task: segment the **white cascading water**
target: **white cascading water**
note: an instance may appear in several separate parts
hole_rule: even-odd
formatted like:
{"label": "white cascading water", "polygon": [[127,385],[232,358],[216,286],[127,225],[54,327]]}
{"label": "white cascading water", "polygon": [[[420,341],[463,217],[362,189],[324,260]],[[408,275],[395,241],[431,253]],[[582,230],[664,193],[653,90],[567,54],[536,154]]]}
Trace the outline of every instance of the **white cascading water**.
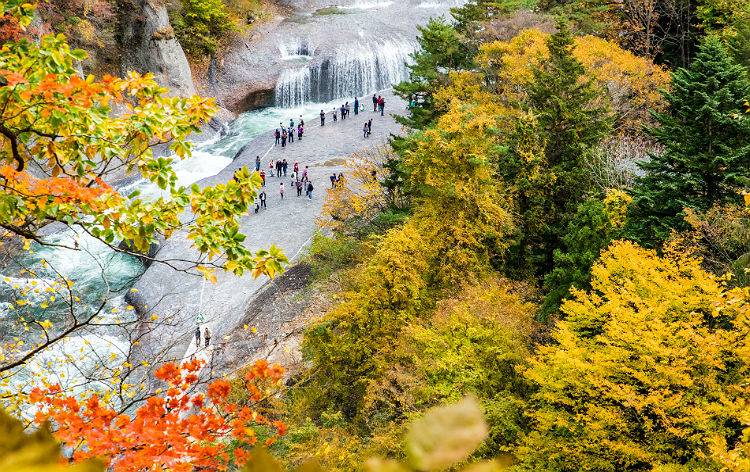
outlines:
{"label": "white cascading water", "polygon": [[[316,65],[308,65],[301,67],[285,69],[278,80],[275,91],[276,107],[292,108],[315,102],[326,102],[339,98],[351,98],[355,96],[362,96],[388,87],[409,78],[406,64],[410,59],[410,54],[416,50],[416,44],[408,41],[386,41],[381,43],[373,42],[363,43],[337,50],[331,59],[325,60]],[[280,48],[282,56],[294,50],[301,42],[296,41]]]}

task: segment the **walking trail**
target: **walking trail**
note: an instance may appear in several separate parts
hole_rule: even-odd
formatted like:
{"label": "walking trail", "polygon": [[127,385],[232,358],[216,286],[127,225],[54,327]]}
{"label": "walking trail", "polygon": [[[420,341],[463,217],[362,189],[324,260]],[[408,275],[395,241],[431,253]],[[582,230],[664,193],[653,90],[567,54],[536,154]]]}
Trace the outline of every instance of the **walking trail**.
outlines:
{"label": "walking trail", "polygon": [[[385,144],[391,134],[403,134],[402,128],[391,114],[404,114],[406,103],[387,91],[381,93],[386,101],[385,117],[372,111],[371,95],[365,98],[365,111],[354,116],[353,110],[346,120],[332,121],[331,110],[327,110],[325,126],[321,127],[318,116],[304,116],[305,132],[302,140],[287,144],[286,148],[274,145],[273,131],[279,123],[269,123],[269,131],[247,144],[231,164],[214,176],[202,180],[197,184],[202,187],[228,181],[236,170],[244,166],[254,171],[256,155],[262,157],[261,167],[266,173],[267,208],[256,214],[252,211],[242,218],[241,231],[248,236],[244,245],[254,251],[274,245],[282,249],[292,263],[296,261],[310,242],[316,228],[315,219],[321,214],[324,198],[330,186],[329,176],[333,173],[346,172],[344,161],[355,153]],[[237,326],[251,300],[270,279],[265,276],[255,279],[249,274],[238,277],[230,273],[216,273],[218,283],[204,283],[202,278],[174,270],[157,262],[149,268],[135,285],[137,292],[132,301],[144,318],[150,318],[153,313],[169,323],[152,326],[153,331],[139,354],[145,360],[170,359],[179,360],[195,356],[209,361],[212,349],[243,326]],[[197,253],[182,234],[168,240],[158,253],[159,258],[196,257]],[[300,173],[308,165],[308,175],[314,186],[313,198],[297,197],[295,188],[290,185],[294,161],[300,164]],[[196,349],[194,331],[199,310],[203,320],[200,328],[208,327],[212,334],[210,346]],[[288,165],[287,177],[269,177],[269,161],[286,158]],[[372,117],[372,135],[365,140],[362,130],[363,123]],[[254,327],[268,337],[274,338],[273,327]],[[283,181],[285,189],[284,200],[279,195],[279,185]],[[297,122],[299,116],[289,116],[285,122],[292,118]]]}

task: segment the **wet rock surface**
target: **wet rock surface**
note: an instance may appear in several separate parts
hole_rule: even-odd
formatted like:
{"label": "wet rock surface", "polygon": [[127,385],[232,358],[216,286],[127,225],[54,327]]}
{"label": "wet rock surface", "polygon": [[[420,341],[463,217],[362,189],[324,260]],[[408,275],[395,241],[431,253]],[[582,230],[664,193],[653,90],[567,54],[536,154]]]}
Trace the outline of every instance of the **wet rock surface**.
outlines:
{"label": "wet rock surface", "polygon": [[[270,161],[286,158],[291,172],[295,161],[299,163],[302,170],[306,165],[315,189],[312,200],[297,195],[290,185],[290,178],[267,176],[265,190],[267,194],[267,208],[243,217],[240,229],[247,235],[246,246],[255,251],[274,244],[282,249],[292,262],[297,260],[311,240],[316,227],[315,219],[321,213],[324,197],[330,185],[329,174],[347,171],[342,164],[346,158],[369,147],[385,144],[391,134],[402,134],[402,129],[390,114],[405,112],[405,103],[389,93],[383,93],[386,100],[386,116],[382,117],[370,108],[356,116],[352,113],[349,119],[332,122],[329,112],[325,127],[320,127],[317,117],[306,117],[306,131],[302,141],[296,141],[283,148],[274,145],[271,131],[247,144],[232,163],[218,174],[197,182],[201,187],[229,181],[236,169],[243,166],[254,169],[256,156],[262,157],[262,169],[268,171]],[[218,283],[203,282],[202,277],[179,271],[188,267],[182,260],[199,256],[182,234],[176,234],[162,246],[157,255],[160,260],[171,260],[172,267],[154,262],[135,285],[137,292],[128,294],[127,299],[147,321],[153,313],[164,319],[171,319],[170,324],[154,330],[143,344],[140,355],[146,360],[157,357],[157,353],[169,348],[169,357],[175,359],[187,358],[195,353],[193,334],[199,310],[216,344],[239,329],[249,305],[256,294],[270,280],[264,276],[256,280],[249,274],[238,277],[230,273],[217,273]],[[370,117],[373,121],[372,137],[363,138],[362,125]],[[284,184],[286,191],[283,201],[279,193],[280,182]]]}

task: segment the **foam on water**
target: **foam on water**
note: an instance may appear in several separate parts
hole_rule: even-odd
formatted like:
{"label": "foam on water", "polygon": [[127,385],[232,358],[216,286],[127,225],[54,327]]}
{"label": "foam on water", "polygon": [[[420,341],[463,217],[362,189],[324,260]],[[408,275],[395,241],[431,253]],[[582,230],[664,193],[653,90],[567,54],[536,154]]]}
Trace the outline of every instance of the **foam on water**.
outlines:
{"label": "foam on water", "polygon": [[[336,50],[332,58],[313,64],[283,70],[275,88],[275,101],[277,107],[293,108],[316,102],[325,102],[344,97],[362,96],[388,87],[404,80],[409,76],[406,63],[410,61],[410,54],[416,50],[416,43],[404,40],[390,40],[381,42],[365,41]],[[296,40],[290,44],[297,44]]]}

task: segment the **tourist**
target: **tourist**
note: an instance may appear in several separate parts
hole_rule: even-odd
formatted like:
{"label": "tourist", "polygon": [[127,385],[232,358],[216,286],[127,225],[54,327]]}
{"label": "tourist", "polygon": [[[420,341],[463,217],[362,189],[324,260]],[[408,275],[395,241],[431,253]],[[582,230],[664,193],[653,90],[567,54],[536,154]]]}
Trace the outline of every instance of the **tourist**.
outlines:
{"label": "tourist", "polygon": [[334,106],[332,113],[333,117],[333,121],[336,122],[337,120],[337,111],[335,107]]}
{"label": "tourist", "polygon": [[320,126],[324,126],[325,122],[325,114],[323,110],[321,110],[320,115]]}
{"label": "tourist", "polygon": [[342,172],[340,172],[337,178],[336,183],[338,185],[343,185],[344,183],[344,176]]}
{"label": "tourist", "polygon": [[376,95],[377,94],[373,94],[372,100],[373,104],[373,112],[375,112],[377,111],[378,99]]}
{"label": "tourist", "polygon": [[295,130],[293,126],[290,126],[288,129],[288,138],[290,143],[294,142],[294,138]]}
{"label": "tourist", "polygon": [[283,130],[281,138],[282,146],[282,148],[285,148],[287,139],[287,134],[286,130]]}
{"label": "tourist", "polygon": [[302,117],[302,115],[299,116],[298,124],[299,126],[304,127],[304,121]]}
{"label": "tourist", "polygon": [[258,213],[260,208],[259,204],[257,200],[254,201],[255,206],[254,211],[256,214]]}
{"label": "tourist", "polygon": [[298,127],[297,131],[298,133],[298,139],[301,140],[303,135],[303,126],[300,124]]}
{"label": "tourist", "polygon": [[282,201],[284,197],[284,185],[282,181],[280,184],[280,194]]}
{"label": "tourist", "polygon": [[305,166],[304,170],[303,168],[302,179],[303,181],[307,181],[308,179],[308,166]]}
{"label": "tourist", "polygon": [[196,326],[195,334],[196,344],[196,349],[200,347],[201,334],[200,325]]}
{"label": "tourist", "polygon": [[336,174],[334,173],[330,176],[331,184],[331,188],[335,188],[336,180]]}
{"label": "tourist", "polygon": [[266,203],[266,192],[264,191],[262,191],[259,196],[260,202],[260,206],[263,208],[267,208]]}
{"label": "tourist", "polygon": [[271,160],[269,164],[269,173],[271,177],[274,177],[274,173],[275,165],[273,160]]}
{"label": "tourist", "polygon": [[211,333],[208,328],[209,327],[205,327],[204,332],[205,347],[207,348],[209,346],[211,337]]}
{"label": "tourist", "polygon": [[348,101],[346,101],[344,106],[345,110],[345,115],[348,117],[350,113],[350,106]]}
{"label": "tourist", "polygon": [[298,175],[293,171],[290,176],[291,180],[290,182],[290,186],[293,188],[298,177]]}
{"label": "tourist", "polygon": [[363,128],[363,137],[366,138],[367,138],[369,133],[369,129],[368,122],[365,122]]}
{"label": "tourist", "polygon": [[312,182],[310,181],[308,181],[307,188],[307,195],[309,200],[313,199],[312,198],[312,193],[314,188]]}
{"label": "tourist", "polygon": [[287,174],[287,170],[288,164],[286,160],[287,159],[283,159],[282,166],[282,168],[283,172],[285,178]]}
{"label": "tourist", "polygon": [[369,119],[368,122],[368,133],[367,131],[368,136],[370,136],[372,131],[372,119]]}
{"label": "tourist", "polygon": [[359,109],[359,102],[357,97],[355,97],[354,102],[354,110],[355,116],[358,115]]}
{"label": "tourist", "polygon": [[384,116],[384,112],[385,102],[384,98],[381,97],[379,100],[378,104],[380,111],[381,116]]}
{"label": "tourist", "polygon": [[290,128],[294,128],[295,126],[293,119],[290,118],[289,126]]}
{"label": "tourist", "polygon": [[276,164],[276,173],[277,177],[281,177],[283,167],[282,162],[280,159]]}
{"label": "tourist", "polygon": [[261,160],[259,156],[257,156],[256,159],[255,164],[256,162],[256,172],[260,171]]}
{"label": "tourist", "polygon": [[265,186],[265,183],[266,175],[264,171],[260,171],[260,176],[262,180],[262,186]]}
{"label": "tourist", "polygon": [[238,168],[233,174],[233,180],[238,183],[240,182],[240,180],[238,176],[238,173],[240,173],[242,169],[240,168]]}
{"label": "tourist", "polygon": [[281,134],[278,128],[275,131],[274,135],[275,137],[275,145],[278,145],[280,141]]}
{"label": "tourist", "polygon": [[300,197],[302,193],[302,183],[298,178],[296,181],[297,196]]}
{"label": "tourist", "polygon": [[345,105],[341,105],[340,108],[341,118],[343,121],[346,117],[346,110]]}
{"label": "tourist", "polygon": [[299,173],[299,166],[298,162],[295,162],[294,165],[293,170],[294,168],[294,173],[297,174]]}

